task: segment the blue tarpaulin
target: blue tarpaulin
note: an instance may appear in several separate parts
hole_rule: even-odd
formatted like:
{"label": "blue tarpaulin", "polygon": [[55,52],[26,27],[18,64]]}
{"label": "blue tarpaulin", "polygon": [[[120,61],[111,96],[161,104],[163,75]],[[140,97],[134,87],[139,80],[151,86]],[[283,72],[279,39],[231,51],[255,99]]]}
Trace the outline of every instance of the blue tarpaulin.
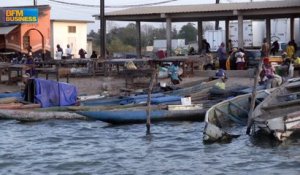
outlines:
{"label": "blue tarpaulin", "polygon": [[66,106],[73,105],[76,103],[77,97],[77,90],[75,86],[73,85],[61,82],[51,81],[53,80],[38,79],[34,79],[34,84],[35,88],[34,93],[34,103],[36,103],[40,104],[43,108],[47,107],[58,106]]}

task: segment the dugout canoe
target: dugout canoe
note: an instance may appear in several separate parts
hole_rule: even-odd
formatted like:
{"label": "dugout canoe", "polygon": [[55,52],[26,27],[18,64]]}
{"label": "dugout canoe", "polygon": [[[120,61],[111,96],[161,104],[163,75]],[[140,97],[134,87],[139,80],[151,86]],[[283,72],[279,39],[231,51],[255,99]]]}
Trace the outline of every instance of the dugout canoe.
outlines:
{"label": "dugout canoe", "polygon": [[294,133],[300,132],[300,78],[295,79],[291,79],[273,91],[270,96],[269,96],[254,110],[253,115],[253,124],[254,128],[257,128],[262,130],[269,134],[272,134],[278,141],[283,141],[290,137]]}
{"label": "dugout canoe", "polygon": [[0,118],[3,119],[16,120],[26,122],[33,122],[47,120],[53,119],[68,120],[87,120],[88,118],[84,116],[80,115],[76,113],[66,112],[55,112],[51,111],[44,112],[40,111],[24,110],[14,110],[4,109],[0,109]]}
{"label": "dugout canoe", "polygon": [[[207,111],[205,115],[205,127],[203,133],[203,143],[224,142],[228,142],[233,138],[238,137],[241,133],[241,131],[247,123],[248,115],[250,109],[251,97],[251,93],[248,94],[240,95],[230,99],[226,100],[214,105],[209,109]],[[263,90],[257,92],[256,99],[256,105],[262,101],[270,94],[269,90]]]}
{"label": "dugout canoe", "polygon": [[[141,108],[136,108],[116,110],[112,110],[90,111],[82,111],[76,112],[79,114],[87,117],[91,119],[98,120],[112,124],[127,124],[142,123],[146,123],[147,118],[147,114],[146,109],[145,107]],[[176,110],[160,109],[159,108],[151,110],[150,114],[151,118],[151,122],[168,121],[203,121],[206,110],[206,109],[199,108],[195,109],[188,109],[186,110],[181,108],[180,110]]]}

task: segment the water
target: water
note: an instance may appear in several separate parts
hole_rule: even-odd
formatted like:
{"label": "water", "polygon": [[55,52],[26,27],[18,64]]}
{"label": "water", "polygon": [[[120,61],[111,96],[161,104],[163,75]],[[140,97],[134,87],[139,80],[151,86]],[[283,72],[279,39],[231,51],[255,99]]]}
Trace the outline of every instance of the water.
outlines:
{"label": "water", "polygon": [[180,175],[193,174],[285,174],[300,174],[300,140],[293,139],[283,144],[277,144],[265,138],[258,138],[252,139],[244,135],[228,144],[218,144],[202,145],[202,131],[205,123],[193,122],[173,122],[153,124],[151,128],[152,134],[147,137],[145,132],[146,128],[144,124],[119,126],[112,126],[96,121],[59,121],[55,120],[33,123],[21,123],[14,121],[1,121],[0,123],[1,132],[0,137],[0,174],[136,174],[140,175],[147,174],[176,174]]}

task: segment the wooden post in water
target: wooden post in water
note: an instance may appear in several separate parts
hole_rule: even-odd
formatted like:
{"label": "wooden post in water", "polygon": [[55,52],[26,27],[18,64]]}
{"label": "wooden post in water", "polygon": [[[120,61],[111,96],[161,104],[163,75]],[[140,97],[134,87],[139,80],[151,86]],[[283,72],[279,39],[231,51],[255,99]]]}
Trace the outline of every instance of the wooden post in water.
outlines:
{"label": "wooden post in water", "polygon": [[252,92],[250,108],[248,115],[247,127],[246,134],[250,134],[251,127],[253,122],[253,111],[255,106],[256,96],[256,90],[257,86],[260,73],[262,69],[263,59],[263,57],[261,57],[258,67],[257,71],[255,76],[253,89]]}
{"label": "wooden post in water", "polygon": [[151,96],[154,83],[154,82],[156,78],[156,69],[153,69],[152,74],[151,72],[151,77],[148,90],[147,108],[147,121],[146,125],[147,129],[147,134],[150,134],[151,118],[151,114],[150,116],[151,110]]}

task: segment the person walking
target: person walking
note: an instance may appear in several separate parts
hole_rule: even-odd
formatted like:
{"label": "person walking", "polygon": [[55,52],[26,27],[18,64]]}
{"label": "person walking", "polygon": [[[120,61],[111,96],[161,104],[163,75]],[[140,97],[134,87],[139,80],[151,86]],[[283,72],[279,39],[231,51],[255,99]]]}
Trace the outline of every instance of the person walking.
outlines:
{"label": "person walking", "polygon": [[221,69],[226,70],[226,62],[227,58],[226,53],[225,44],[222,42],[217,51],[217,55],[219,59],[219,64]]}

